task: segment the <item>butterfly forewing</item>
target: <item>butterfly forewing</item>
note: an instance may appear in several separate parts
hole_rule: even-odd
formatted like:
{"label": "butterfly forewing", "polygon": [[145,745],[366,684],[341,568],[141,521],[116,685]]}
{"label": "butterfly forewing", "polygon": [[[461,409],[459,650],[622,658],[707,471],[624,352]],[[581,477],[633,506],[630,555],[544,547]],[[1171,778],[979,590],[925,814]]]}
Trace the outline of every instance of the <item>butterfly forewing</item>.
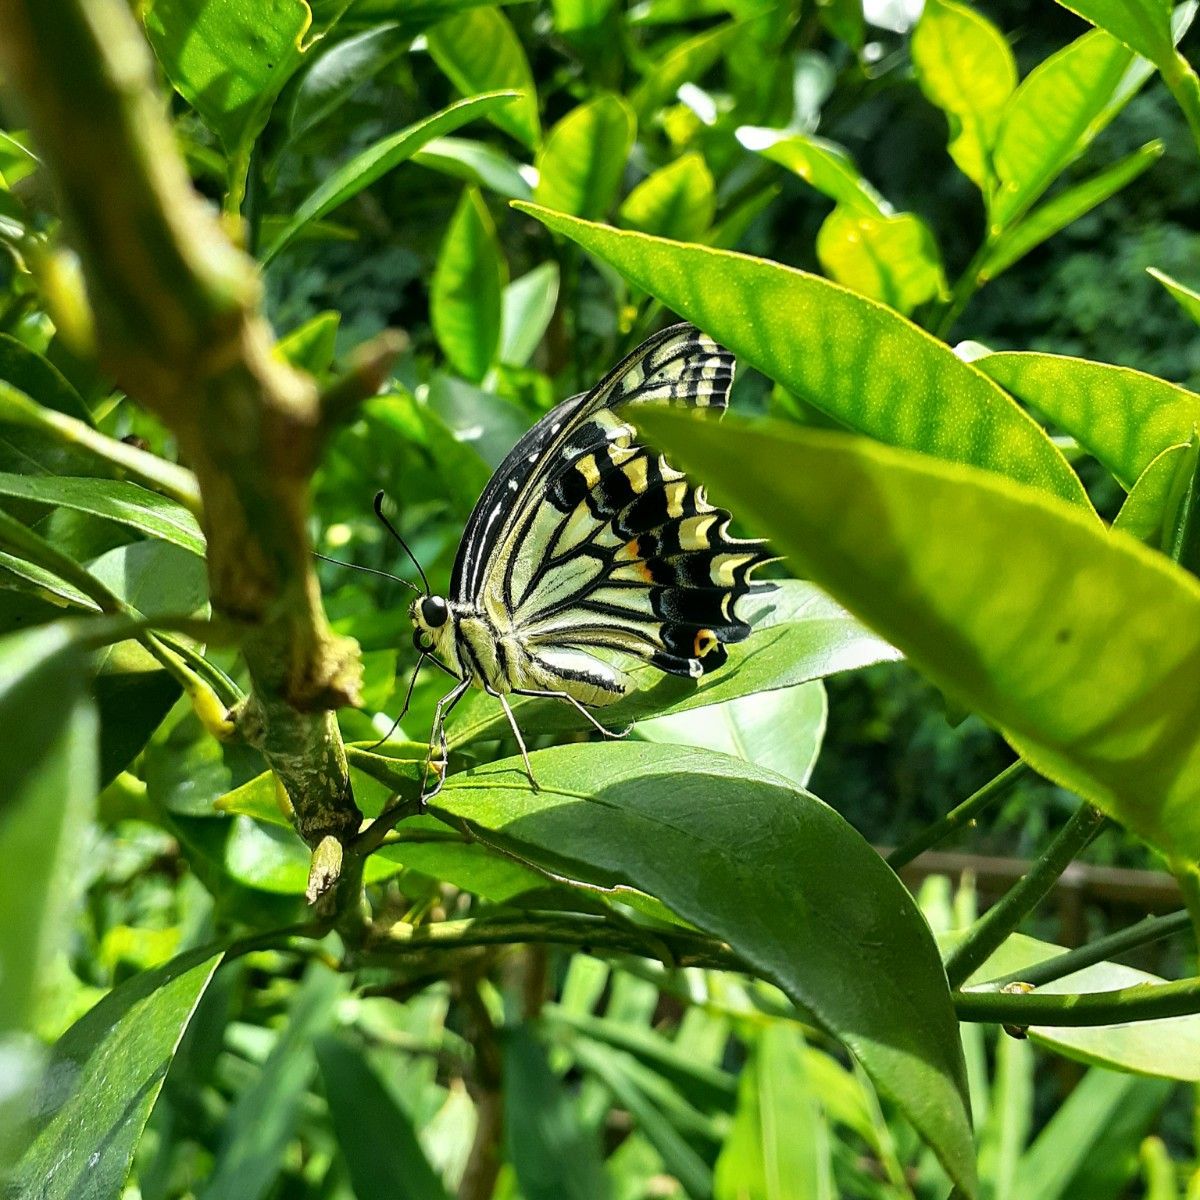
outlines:
{"label": "butterfly forewing", "polygon": [[[697,675],[725,661],[724,644],[745,638],[750,627],[735,614],[736,600],[752,588],[749,571],[766,557],[761,543],[732,538],[728,532],[729,514],[708,504],[703,494],[662,458],[638,442],[633,404],[670,403],[724,410],[733,376],[733,357],[695,329],[684,324],[655,335],[588,393],[559,405],[526,435],[497,471],[474,512],[455,567],[454,596],[485,612],[498,629],[511,629],[534,661],[560,678],[589,680],[600,665],[588,651],[603,649],[635,654],[674,674]],[[624,688],[616,673],[604,696],[614,699]]]}

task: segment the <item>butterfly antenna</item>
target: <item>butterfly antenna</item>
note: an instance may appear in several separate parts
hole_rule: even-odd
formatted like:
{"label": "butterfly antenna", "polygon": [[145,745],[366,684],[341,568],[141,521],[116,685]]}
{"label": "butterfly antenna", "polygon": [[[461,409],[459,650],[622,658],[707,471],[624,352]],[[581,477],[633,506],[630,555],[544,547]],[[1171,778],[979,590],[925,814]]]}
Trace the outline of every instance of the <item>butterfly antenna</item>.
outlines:
{"label": "butterfly antenna", "polygon": [[374,496],[374,510],[377,517],[384,526],[401,546],[415,566],[422,580],[426,594],[430,594],[432,590],[423,569],[410,548],[383,511],[383,501],[386,494],[381,490]]}
{"label": "butterfly antenna", "polygon": [[426,655],[421,653],[411,675],[402,709],[385,735],[364,749],[368,752],[373,751],[379,746],[388,741],[408,711],[418,675]]}
{"label": "butterfly antenna", "polygon": [[386,578],[403,585],[419,593],[419,589],[412,582],[390,573],[367,567],[354,563],[346,562],[318,552],[313,551],[314,557],[333,564]]}

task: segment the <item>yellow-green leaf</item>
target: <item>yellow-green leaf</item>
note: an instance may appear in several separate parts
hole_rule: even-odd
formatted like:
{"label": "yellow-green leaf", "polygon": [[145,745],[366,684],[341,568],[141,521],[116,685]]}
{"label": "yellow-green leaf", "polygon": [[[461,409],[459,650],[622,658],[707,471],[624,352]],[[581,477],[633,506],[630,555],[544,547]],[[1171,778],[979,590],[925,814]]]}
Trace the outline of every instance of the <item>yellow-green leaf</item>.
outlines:
{"label": "yellow-green leaf", "polygon": [[1130,490],[1113,523],[1113,528],[1118,529],[1155,548],[1163,548],[1165,533],[1164,526],[1178,471],[1186,459],[1189,448],[1187,444],[1179,444],[1166,449],[1148,464]]}
{"label": "yellow-green leaf", "polygon": [[1018,82],[1015,62],[1003,33],[983,16],[968,6],[947,0],[928,0],[912,37],[911,52],[918,82],[925,96],[947,114],[951,135],[948,150],[959,167],[982,191],[987,189],[992,177],[991,154],[999,129],[1003,111]]}
{"label": "yellow-green leaf", "polygon": [[532,205],[516,205],[614,267],[626,278],[702,329],[797,396],[845,424],[887,442],[1006,474],[1087,507],[1082,485],[1046,434],[986,376],[954,355],[950,349],[891,310],[814,275],[746,255],[664,240],[573,219]]}
{"label": "yellow-green leaf", "polygon": [[700,153],[688,153],[656,171],[637,185],[621,205],[619,212],[622,223],[641,232],[688,241],[700,241],[711,225],[715,211],[715,184],[711,173]]}
{"label": "yellow-green leaf", "polygon": [[537,158],[539,178],[534,194],[537,203],[570,215],[594,218],[606,214],[615,200],[635,133],[634,116],[628,105],[617,95],[603,94],[575,108],[559,121],[549,133]]}
{"label": "yellow-green leaf", "polygon": [[520,99],[488,115],[492,122],[532,150],[540,142],[541,132],[536,89],[526,55],[509,20],[497,7],[477,7],[451,16],[428,31],[427,40],[431,56],[459,91],[468,97],[479,93],[511,89],[522,93]]}
{"label": "yellow-green leaf", "polygon": [[1156,268],[1147,268],[1147,272],[1162,285],[1193,320],[1200,324],[1200,292],[1181,283],[1177,280]]}
{"label": "yellow-green leaf", "polygon": [[1073,436],[1109,470],[1126,489],[1130,489],[1151,461],[1168,447],[1188,440],[1200,419],[1200,395],[1150,375],[1127,368],[1060,355],[1010,352],[987,355],[975,361],[977,366],[1015,396]]}
{"label": "yellow-green leaf", "polygon": [[1200,851],[1200,581],[1122,533],[1111,533],[1070,505],[1000,477],[850,437],[777,426],[753,428],[728,420],[720,427],[672,411],[648,409],[638,420],[657,443],[713,488],[751,527],[773,539],[776,548],[899,649],[947,693],[998,726],[1038,771],[1089,799],[1170,856],[1194,862]]}
{"label": "yellow-green leaf", "polygon": [[507,268],[496,237],[495,225],[479,192],[474,188],[466,189],[452,217],[439,254],[431,286],[431,322],[440,347],[459,374],[474,382],[480,381],[494,362],[500,338],[502,293],[507,281]]}
{"label": "yellow-green leaf", "polygon": [[939,252],[931,232],[921,219],[910,213],[887,216],[859,215],[839,206],[824,221],[818,233],[816,248],[821,265],[831,278],[859,293],[908,315],[919,305],[949,295]]}

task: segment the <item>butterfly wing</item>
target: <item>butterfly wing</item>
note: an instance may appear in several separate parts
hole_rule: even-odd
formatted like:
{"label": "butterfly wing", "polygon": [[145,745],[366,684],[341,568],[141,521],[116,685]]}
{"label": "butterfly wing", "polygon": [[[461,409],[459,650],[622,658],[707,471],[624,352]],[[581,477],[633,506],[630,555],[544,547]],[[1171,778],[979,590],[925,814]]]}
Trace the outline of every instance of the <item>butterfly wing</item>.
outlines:
{"label": "butterfly wing", "polygon": [[715,507],[661,456],[644,448],[627,416],[629,405],[652,402],[724,409],[733,377],[733,356],[689,325],[679,325],[654,336],[619,365],[593,391],[566,401],[548,414],[520,442],[498,470],[472,516],[456,565],[452,595],[485,609],[499,628],[513,628],[532,658],[558,675],[591,659],[590,650],[607,648],[636,655],[671,673],[696,676],[725,662],[725,644],[747,637],[750,626],[735,613],[738,599],[754,588],[750,571],[767,557],[762,543],[733,538],[728,531],[729,513]]}

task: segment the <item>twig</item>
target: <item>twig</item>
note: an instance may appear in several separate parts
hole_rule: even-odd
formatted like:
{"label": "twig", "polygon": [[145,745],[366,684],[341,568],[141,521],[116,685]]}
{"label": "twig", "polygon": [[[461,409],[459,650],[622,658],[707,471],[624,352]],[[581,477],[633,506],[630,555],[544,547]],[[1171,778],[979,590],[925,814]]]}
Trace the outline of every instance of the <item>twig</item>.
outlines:
{"label": "twig", "polygon": [[1031,1026],[1091,1027],[1191,1015],[1200,1012],[1200,981],[1199,977],[1163,984],[1141,984],[1115,990],[1078,994],[1026,994],[979,991],[957,992],[954,997],[956,1013],[961,1021],[1002,1023],[1020,1028]]}

